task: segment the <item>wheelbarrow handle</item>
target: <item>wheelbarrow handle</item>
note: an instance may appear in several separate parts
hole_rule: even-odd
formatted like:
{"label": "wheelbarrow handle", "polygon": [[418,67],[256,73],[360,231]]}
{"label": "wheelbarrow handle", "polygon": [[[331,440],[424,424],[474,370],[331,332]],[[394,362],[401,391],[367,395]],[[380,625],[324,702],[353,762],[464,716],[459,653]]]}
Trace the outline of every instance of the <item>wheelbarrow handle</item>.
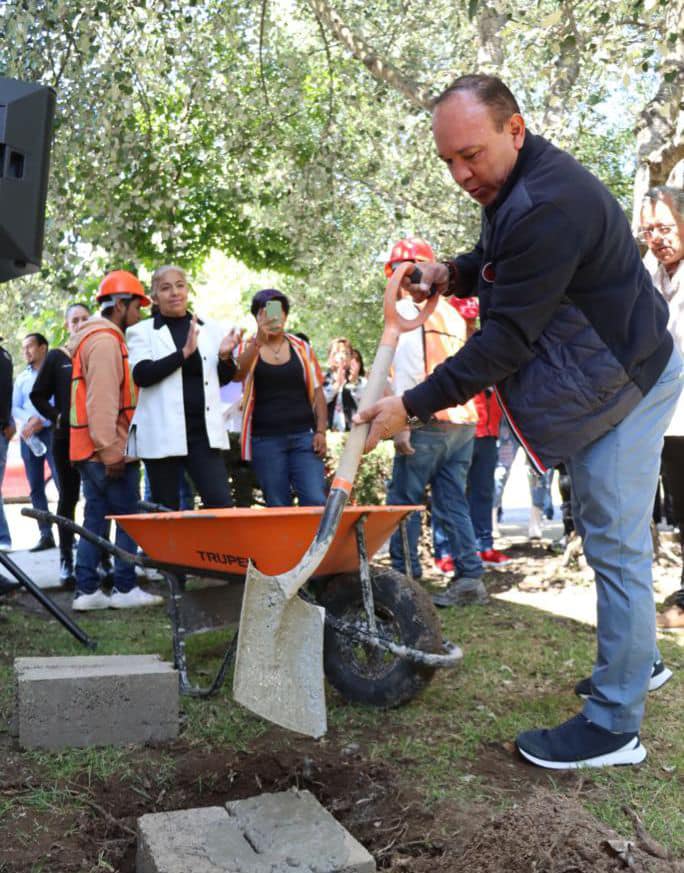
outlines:
{"label": "wheelbarrow handle", "polygon": [[150,566],[145,560],[117,546],[106,539],[95,534],[71,520],[47,511],[23,508],[21,514],[39,521],[53,523],[70,530],[97,546],[114,557],[118,558],[127,563],[140,566]]}

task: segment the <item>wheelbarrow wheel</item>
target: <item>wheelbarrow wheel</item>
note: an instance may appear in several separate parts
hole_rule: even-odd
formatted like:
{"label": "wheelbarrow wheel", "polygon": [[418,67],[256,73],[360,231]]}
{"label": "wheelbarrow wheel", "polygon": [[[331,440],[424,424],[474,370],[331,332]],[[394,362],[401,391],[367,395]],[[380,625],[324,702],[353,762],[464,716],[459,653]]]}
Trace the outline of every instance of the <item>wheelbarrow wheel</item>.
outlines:
{"label": "wheelbarrow wheel", "polygon": [[[353,639],[353,628],[368,629],[359,576],[355,574],[345,574],[328,578],[317,591],[318,602],[350,628],[351,634],[346,634],[326,624],[324,642],[324,668],[327,679],[345,698],[353,702],[384,708],[395,707],[410,700],[430,682],[435,668],[414,662]],[[440,652],[442,647],[441,627],[435,610],[426,592],[416,583],[397,571],[372,565],[370,570],[378,634],[396,643],[427,652]]]}

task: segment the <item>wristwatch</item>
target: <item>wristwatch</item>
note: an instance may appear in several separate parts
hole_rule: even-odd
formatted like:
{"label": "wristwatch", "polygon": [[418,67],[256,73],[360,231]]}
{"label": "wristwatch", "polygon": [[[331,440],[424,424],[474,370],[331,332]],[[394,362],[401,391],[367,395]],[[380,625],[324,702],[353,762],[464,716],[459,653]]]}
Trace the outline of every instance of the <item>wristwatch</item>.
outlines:
{"label": "wristwatch", "polygon": [[411,409],[408,407],[404,396],[402,396],[402,402],[406,411],[406,427],[413,429],[417,429],[424,426],[425,422],[413,413]]}

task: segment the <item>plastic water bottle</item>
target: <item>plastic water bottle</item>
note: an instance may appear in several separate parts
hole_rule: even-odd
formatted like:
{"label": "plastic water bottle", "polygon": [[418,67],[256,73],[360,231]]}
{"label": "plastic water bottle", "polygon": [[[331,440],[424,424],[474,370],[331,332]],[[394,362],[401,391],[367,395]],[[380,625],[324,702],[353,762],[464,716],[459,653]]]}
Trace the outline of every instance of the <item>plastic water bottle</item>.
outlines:
{"label": "plastic water bottle", "polygon": [[46,454],[47,448],[44,442],[39,437],[33,434],[25,440],[26,443],[32,452],[36,457],[41,457]]}

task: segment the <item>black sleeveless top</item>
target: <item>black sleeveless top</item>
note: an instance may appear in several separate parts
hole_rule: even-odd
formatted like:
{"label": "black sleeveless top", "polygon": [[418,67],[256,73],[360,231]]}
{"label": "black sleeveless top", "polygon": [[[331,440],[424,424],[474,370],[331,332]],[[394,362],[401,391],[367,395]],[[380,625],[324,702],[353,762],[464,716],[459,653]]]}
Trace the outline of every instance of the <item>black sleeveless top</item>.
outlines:
{"label": "black sleeveless top", "polygon": [[269,436],[303,432],[314,429],[314,413],[308,398],[302,367],[295,353],[291,351],[289,361],[283,364],[275,365],[265,363],[260,357],[254,372],[254,392],[255,402],[252,423],[252,432],[254,436]]}

